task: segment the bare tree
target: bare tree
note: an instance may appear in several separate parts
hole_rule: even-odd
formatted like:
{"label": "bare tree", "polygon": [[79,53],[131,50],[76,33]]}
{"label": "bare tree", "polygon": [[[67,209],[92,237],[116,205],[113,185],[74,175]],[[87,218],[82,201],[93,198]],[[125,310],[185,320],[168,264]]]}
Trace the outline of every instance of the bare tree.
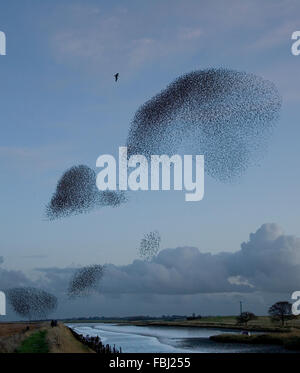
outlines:
{"label": "bare tree", "polygon": [[281,301],[274,304],[269,308],[268,312],[270,315],[273,321],[280,321],[282,326],[286,323],[284,322],[293,318],[292,309],[292,304],[286,301]]}
{"label": "bare tree", "polygon": [[245,324],[247,327],[248,322],[257,318],[255,314],[250,312],[242,312],[237,318],[237,322],[243,324]]}

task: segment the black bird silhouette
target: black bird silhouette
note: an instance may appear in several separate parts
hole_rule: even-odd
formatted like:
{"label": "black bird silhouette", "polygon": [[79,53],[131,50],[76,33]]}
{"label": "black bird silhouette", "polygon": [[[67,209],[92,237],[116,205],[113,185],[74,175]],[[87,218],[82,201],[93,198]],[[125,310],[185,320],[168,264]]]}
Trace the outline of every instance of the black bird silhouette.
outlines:
{"label": "black bird silhouette", "polygon": [[114,73],[115,81],[117,82],[119,74],[120,73],[116,73],[115,75]]}

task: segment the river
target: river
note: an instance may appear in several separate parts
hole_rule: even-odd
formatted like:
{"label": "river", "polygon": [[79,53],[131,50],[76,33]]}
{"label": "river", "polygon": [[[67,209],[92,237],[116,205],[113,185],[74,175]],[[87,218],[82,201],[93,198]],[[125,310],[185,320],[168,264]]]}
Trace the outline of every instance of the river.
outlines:
{"label": "river", "polygon": [[265,352],[274,353],[287,352],[283,348],[279,346],[239,344],[217,343],[210,340],[210,336],[223,333],[239,333],[239,331],[231,330],[190,327],[158,326],[139,326],[108,323],[80,323],[76,324],[67,324],[79,334],[94,336],[99,336],[104,344],[115,345],[117,348],[122,347],[122,352],[129,353],[181,353],[185,352],[192,353],[246,353]]}

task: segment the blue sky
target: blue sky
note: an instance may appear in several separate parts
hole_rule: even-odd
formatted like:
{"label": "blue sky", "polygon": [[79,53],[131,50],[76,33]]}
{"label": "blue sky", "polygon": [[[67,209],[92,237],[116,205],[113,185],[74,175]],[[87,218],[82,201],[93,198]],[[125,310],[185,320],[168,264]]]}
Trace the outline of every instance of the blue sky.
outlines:
{"label": "blue sky", "polygon": [[[205,252],[236,251],[244,241],[264,223],[276,222],[288,233],[300,237],[299,218],[299,145],[298,92],[300,81],[300,56],[296,57],[291,54],[291,33],[300,28],[297,1],[204,1],[113,1],[15,1],[0,3],[0,30],[7,34],[7,56],[0,56],[1,97],[0,102],[1,121],[0,154],[1,193],[0,201],[1,249],[5,268],[27,270],[37,267],[60,267],[98,263],[128,264],[137,257],[137,248],[144,233],[157,229],[162,237],[162,247],[194,246]],[[78,164],[85,164],[93,168],[99,154],[117,154],[119,146],[124,146],[130,122],[139,105],[162,89],[180,74],[207,67],[226,67],[254,73],[272,81],[276,84],[283,98],[281,117],[270,141],[266,155],[258,167],[251,167],[238,183],[225,185],[206,176],[204,201],[192,203],[185,202],[183,193],[153,192],[130,193],[130,202],[117,209],[106,208],[87,214],[50,222],[43,218],[44,208],[55,189],[57,180],[68,167]],[[112,74],[120,72],[120,81],[115,85]]]}

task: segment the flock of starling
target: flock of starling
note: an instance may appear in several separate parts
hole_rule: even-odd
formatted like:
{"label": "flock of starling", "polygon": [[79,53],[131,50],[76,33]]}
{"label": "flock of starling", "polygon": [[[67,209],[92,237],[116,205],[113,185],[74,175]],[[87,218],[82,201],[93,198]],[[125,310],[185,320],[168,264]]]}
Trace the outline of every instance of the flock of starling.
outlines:
{"label": "flock of starling", "polygon": [[[256,161],[265,148],[269,136],[278,118],[281,105],[281,98],[274,84],[253,74],[220,68],[194,71],[179,77],[159,93],[143,104],[137,111],[131,123],[127,140],[128,156],[135,154],[142,154],[148,157],[154,154],[165,154],[172,155],[181,152],[188,154],[203,154],[205,161],[205,169],[208,175],[220,181],[230,181],[242,175],[251,164]],[[46,216],[51,219],[88,212],[95,208],[110,206],[116,207],[127,201],[125,194],[117,191],[99,192],[96,187],[96,176],[94,171],[87,166],[81,165],[73,167],[65,172],[58,182],[56,191],[46,209]],[[114,78],[118,79],[118,73]]]}
{"label": "flock of starling", "polygon": [[57,306],[57,298],[53,295],[47,292],[37,288],[29,287],[19,287],[17,288],[12,288],[7,290],[6,294],[8,301],[15,312],[20,316],[26,318],[30,320],[36,318],[44,319],[47,315],[55,310]]}
{"label": "flock of starling", "polygon": [[141,258],[146,260],[149,261],[155,256],[156,256],[159,251],[160,247],[161,237],[158,231],[154,231],[144,235],[144,236],[140,243],[139,250],[139,254]]}
{"label": "flock of starling", "polygon": [[243,72],[220,68],[194,71],[179,77],[159,93],[143,104],[137,111],[131,124],[127,141],[128,155],[137,154],[142,154],[148,157],[154,154],[163,154],[172,155],[181,152],[185,154],[204,155],[205,163],[205,169],[208,175],[220,181],[230,181],[242,175],[264,149],[268,138],[278,118],[281,105],[281,98],[274,84],[255,75]]}
{"label": "flock of starling", "polygon": [[91,290],[96,290],[102,277],[104,273],[104,267],[100,265],[92,265],[84,267],[77,270],[70,281],[68,291],[68,297],[73,298],[80,296],[84,296],[89,295]]}

